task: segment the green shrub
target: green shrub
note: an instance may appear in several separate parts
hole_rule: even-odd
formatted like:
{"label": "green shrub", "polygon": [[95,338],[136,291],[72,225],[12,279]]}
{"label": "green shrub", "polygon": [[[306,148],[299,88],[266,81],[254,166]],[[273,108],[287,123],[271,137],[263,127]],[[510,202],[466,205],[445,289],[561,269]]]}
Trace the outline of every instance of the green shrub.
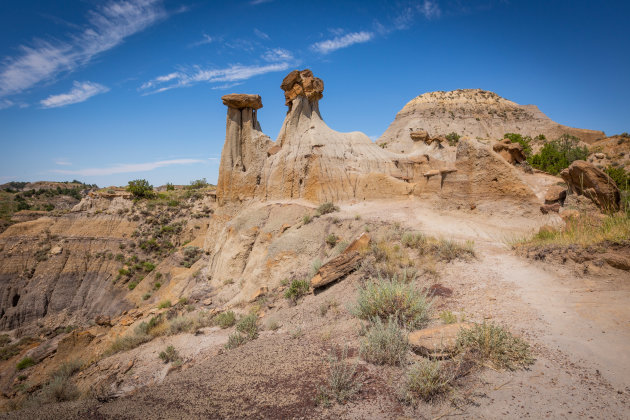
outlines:
{"label": "green shrub", "polygon": [[419,399],[426,401],[430,401],[451,389],[451,384],[454,378],[453,374],[444,369],[442,362],[429,360],[426,359],[414,364],[408,372],[405,383],[403,393],[403,399],[412,403]]}
{"label": "green shrub", "polygon": [[339,207],[335,206],[332,202],[328,202],[321,204],[317,209],[317,214],[319,215],[323,215],[337,211],[339,211]]}
{"label": "green shrub", "polygon": [[456,146],[460,139],[460,137],[457,133],[453,132],[451,132],[445,136],[450,146]]}
{"label": "green shrub", "polygon": [[506,133],[503,137],[508,139],[513,143],[517,143],[521,145],[523,149],[524,155],[527,157],[532,154],[532,149],[530,144],[533,139],[529,136],[522,136],[521,134],[513,133]]}
{"label": "green shrub", "polygon": [[534,360],[531,355],[529,345],[523,340],[514,336],[508,331],[502,327],[491,323],[476,324],[470,329],[464,328],[460,329],[457,340],[457,347],[459,352],[468,352],[476,356],[482,361],[489,361],[497,368],[506,368],[511,370],[532,364]]}
{"label": "green shrub", "polygon": [[166,184],[166,190],[169,191],[174,191],[175,189],[173,184],[169,182],[169,183]]}
{"label": "green shrub", "polygon": [[398,365],[403,363],[406,358],[409,345],[407,339],[406,331],[399,326],[396,320],[392,317],[384,323],[380,318],[374,318],[371,325],[368,330],[360,345],[359,353],[364,360],[376,364],[381,364]]}
{"label": "green shrub", "polygon": [[329,358],[330,364],[330,368],[328,376],[327,383],[323,386],[318,387],[317,402],[327,407],[332,399],[342,404],[351,398],[360,391],[362,384],[362,377],[357,371],[357,363],[351,364],[347,362],[347,348],[344,348],[338,358],[333,349]]}
{"label": "green shrub", "polygon": [[246,334],[247,338],[251,340],[257,338],[258,334],[257,317],[255,314],[250,314],[240,319],[236,326],[236,330],[241,333]]}
{"label": "green shrub", "polygon": [[337,236],[333,234],[329,234],[326,238],[325,241],[328,245],[332,247],[335,246],[338,240]]}
{"label": "green shrub", "polygon": [[215,317],[217,324],[223,329],[229,328],[230,327],[234,325],[236,321],[236,317],[233,311],[226,311],[228,312],[223,312],[219,314]]}
{"label": "green shrub", "polygon": [[284,296],[287,299],[289,299],[295,303],[299,300],[299,298],[305,295],[309,292],[310,286],[310,282],[307,280],[303,280],[293,279],[288,289],[285,291]]}
{"label": "green shrub", "polygon": [[398,322],[400,326],[411,329],[422,327],[428,323],[431,303],[425,293],[417,289],[411,284],[394,278],[384,280],[380,278],[376,281],[371,278],[364,286],[360,287],[357,303],[352,312],[360,318],[366,320],[373,320],[377,318],[386,321],[392,318]]}
{"label": "green shrub", "polygon": [[174,362],[178,360],[179,360],[179,355],[176,349],[172,345],[168,345],[165,350],[160,352],[159,354],[159,358],[166,363]]}
{"label": "green shrub", "polygon": [[127,188],[126,186],[127,191],[131,192],[134,197],[139,198],[150,198],[154,196],[153,187],[147,180],[143,179],[136,179],[138,180],[129,181]]}
{"label": "green shrub", "polygon": [[234,333],[229,336],[227,344],[225,346],[226,349],[233,349],[240,346],[248,341],[247,337],[242,335],[238,333]]}
{"label": "green shrub", "polygon": [[453,324],[457,322],[457,318],[451,311],[447,310],[443,311],[439,314],[440,319],[446,324]]}
{"label": "green shrub", "polygon": [[172,305],[170,300],[163,300],[165,301],[161,301],[158,305],[158,309],[170,308]]}
{"label": "green shrub", "polygon": [[312,217],[308,214],[305,214],[302,219],[302,223],[304,224],[308,224],[312,221]]}
{"label": "green shrub", "polygon": [[145,272],[150,272],[154,270],[155,269],[155,265],[152,263],[147,261],[147,262],[142,263],[142,266]]}
{"label": "green shrub", "polygon": [[191,190],[204,188],[210,185],[208,183],[205,177],[201,179],[191,181],[189,186],[187,188]]}
{"label": "green shrub", "polygon": [[32,366],[36,364],[35,360],[30,357],[25,357],[19,361],[16,366],[17,370],[22,370]]}
{"label": "green shrub", "polygon": [[630,190],[630,173],[623,168],[619,167],[608,166],[604,171],[611,177],[617,186],[621,190]]}
{"label": "green shrub", "polygon": [[585,147],[579,147],[579,138],[565,134],[558,139],[545,144],[539,153],[533,155],[528,158],[528,162],[534,167],[551,174],[556,175],[576,160],[585,160],[588,155],[588,149]]}
{"label": "green shrub", "polygon": [[134,281],[133,281],[128,284],[129,291],[134,290],[138,283]]}

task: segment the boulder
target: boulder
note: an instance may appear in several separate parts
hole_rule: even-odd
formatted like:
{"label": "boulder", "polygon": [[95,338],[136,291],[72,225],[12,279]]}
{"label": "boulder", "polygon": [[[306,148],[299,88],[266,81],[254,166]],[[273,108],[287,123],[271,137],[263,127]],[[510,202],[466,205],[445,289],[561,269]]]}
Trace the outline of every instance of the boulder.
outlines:
{"label": "boulder", "polygon": [[608,211],[618,211],[620,202],[620,192],[615,183],[606,173],[585,161],[579,160],[574,162],[567,168],[563,170],[560,174],[569,187],[569,191],[588,197],[592,201],[603,210]]}
{"label": "boulder", "polygon": [[254,109],[254,110],[262,108],[262,101],[260,95],[250,94],[229,94],[221,97],[223,104],[231,108],[239,109],[250,108]]}
{"label": "boulder", "polygon": [[429,134],[424,130],[415,130],[417,131],[410,132],[410,136],[413,141],[420,141],[427,142],[429,139]]}
{"label": "boulder", "polygon": [[603,159],[605,158],[605,154],[600,152],[601,153],[595,153],[594,156],[598,159]]}
{"label": "boulder", "polygon": [[558,203],[563,204],[566,198],[566,194],[567,192],[565,187],[556,185],[550,187],[547,191],[545,195],[545,204],[551,204]]}
{"label": "boulder", "polygon": [[100,315],[95,318],[95,323],[100,326],[112,327],[111,321],[111,318],[108,316]]}
{"label": "boulder", "polygon": [[503,158],[511,164],[521,163],[527,159],[523,151],[523,147],[518,143],[513,143],[508,139],[503,139],[493,145],[493,149],[496,153],[500,154]]}
{"label": "boulder", "polygon": [[285,98],[285,105],[290,106],[293,100],[299,96],[305,96],[312,102],[321,99],[323,96],[324,85],[322,80],[313,76],[312,70],[306,69],[301,71],[295,70],[288,74],[283,80],[280,87],[284,90]]}
{"label": "boulder", "polygon": [[471,328],[472,324],[468,323],[454,323],[413,331],[408,334],[408,341],[413,351],[426,357],[436,358],[440,359],[449,357],[454,353],[457,341],[457,337],[461,328]]}
{"label": "boulder", "polygon": [[50,255],[58,255],[62,253],[63,252],[63,248],[60,246],[53,246],[50,251]]}
{"label": "boulder", "polygon": [[560,203],[555,202],[557,203],[549,204],[545,204],[540,207],[540,211],[544,214],[552,213],[553,212],[558,213],[560,209]]}

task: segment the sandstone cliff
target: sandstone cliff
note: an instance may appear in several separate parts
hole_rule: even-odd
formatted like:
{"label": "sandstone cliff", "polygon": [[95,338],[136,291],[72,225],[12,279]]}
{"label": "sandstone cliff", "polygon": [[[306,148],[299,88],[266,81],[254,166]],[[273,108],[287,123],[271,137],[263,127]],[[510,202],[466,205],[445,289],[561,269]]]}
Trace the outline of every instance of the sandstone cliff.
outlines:
{"label": "sandstone cliff", "polygon": [[410,133],[419,129],[426,130],[430,136],[445,135],[452,132],[473,138],[492,139],[502,139],[505,133],[518,133],[534,137],[542,133],[549,139],[555,139],[566,133],[576,136],[586,143],[591,143],[606,136],[603,132],[569,127],[556,123],[550,119],[534,105],[520,105],[501,97],[495,93],[478,89],[460,89],[455,91],[445,92],[441,91],[426,93],[415,98],[407,103],[377,142],[395,152],[411,152],[421,146],[411,138]]}

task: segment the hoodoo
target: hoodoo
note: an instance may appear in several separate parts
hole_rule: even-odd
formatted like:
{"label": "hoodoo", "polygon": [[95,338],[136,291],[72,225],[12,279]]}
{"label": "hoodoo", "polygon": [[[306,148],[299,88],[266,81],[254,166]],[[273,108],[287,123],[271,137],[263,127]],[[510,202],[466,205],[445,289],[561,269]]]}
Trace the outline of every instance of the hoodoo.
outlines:
{"label": "hoodoo", "polygon": [[256,118],[256,111],[262,104],[259,96],[233,94],[224,96],[223,101],[228,107],[226,139],[222,154],[217,195],[220,204],[257,200],[303,199],[313,202],[402,198],[413,196],[435,199],[443,199],[454,206],[472,200],[491,201],[498,198],[529,203],[534,203],[534,195],[530,188],[521,181],[518,172],[487,146],[475,140],[463,140],[455,147],[440,141],[426,142],[408,153],[396,153],[374,143],[361,132],[341,133],[333,130],[323,121],[319,108],[319,101],[323,96],[324,83],[309,70],[294,71],[288,74],[281,83],[288,110],[277,141],[273,142],[261,130]]}

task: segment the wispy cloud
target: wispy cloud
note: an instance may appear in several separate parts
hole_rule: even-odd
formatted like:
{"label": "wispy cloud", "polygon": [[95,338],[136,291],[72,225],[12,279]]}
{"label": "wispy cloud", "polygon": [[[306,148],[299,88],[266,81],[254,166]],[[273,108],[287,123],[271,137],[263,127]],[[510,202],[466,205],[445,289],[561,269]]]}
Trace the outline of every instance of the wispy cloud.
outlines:
{"label": "wispy cloud", "polygon": [[243,84],[243,82],[239,82],[235,83],[229,83],[221,85],[219,85],[211,87],[212,90],[222,90],[231,88]]}
{"label": "wispy cloud", "polygon": [[419,6],[419,11],[425,18],[430,19],[437,18],[441,16],[441,10],[439,6],[435,1],[425,0],[422,5]]}
{"label": "wispy cloud", "polygon": [[193,43],[188,46],[191,47],[197,47],[203,45],[209,44],[215,41],[215,39],[204,33],[201,40]]}
{"label": "wispy cloud", "polygon": [[266,51],[261,57],[265,60],[269,62],[289,61],[294,59],[293,55],[287,50],[279,48],[274,48],[276,49],[271,49]]}
{"label": "wispy cloud", "polygon": [[264,40],[268,40],[270,39],[269,35],[264,32],[261,31],[256,28],[254,28],[254,31],[255,35]]}
{"label": "wispy cloud", "polygon": [[56,165],[65,166],[71,166],[72,164],[66,159],[61,158],[59,159],[54,160],[54,162]]}
{"label": "wispy cloud", "polygon": [[369,42],[375,35],[371,32],[360,31],[362,32],[349,33],[345,35],[336,37],[332,39],[318,42],[312,45],[311,48],[323,54],[325,54],[359,43]]}
{"label": "wispy cloud", "polygon": [[67,93],[55,95],[52,95],[45,99],[40,101],[40,104],[45,108],[55,108],[77,103],[83,102],[93,96],[109,91],[109,88],[94,82],[79,82],[75,81],[73,84],[74,87]]}
{"label": "wispy cloud", "polygon": [[12,107],[14,104],[14,102],[10,100],[6,99],[2,99],[4,100],[0,100],[0,110]]}
{"label": "wispy cloud", "polygon": [[69,72],[88,63],[98,54],[113,48],[121,43],[128,37],[146,28],[166,16],[166,12],[162,4],[162,0],[120,0],[108,2],[88,13],[88,23],[78,32],[69,36],[66,41],[35,39],[31,45],[21,45],[17,56],[6,58],[0,65],[0,97],[22,92],[43,81],[49,81],[62,72]]}
{"label": "wispy cloud", "polygon": [[250,5],[258,5],[260,4],[272,2],[274,0],[251,0],[250,3]]}
{"label": "wispy cloud", "polygon": [[186,165],[204,163],[204,160],[196,159],[174,159],[172,160],[168,160],[144,163],[126,164],[117,164],[110,167],[102,168],[90,168],[75,170],[54,169],[51,172],[70,175],[93,176],[103,176],[123,173],[142,172],[154,170],[158,168],[175,165]]}
{"label": "wispy cloud", "polygon": [[143,84],[140,89],[148,92],[146,94],[163,92],[170,89],[191,86],[200,83],[214,83],[237,82],[245,80],[260,75],[272,72],[287,70],[290,65],[289,61],[264,65],[254,65],[246,66],[238,64],[221,69],[204,69],[197,66],[189,70],[183,70],[158,77],[150,81]]}

